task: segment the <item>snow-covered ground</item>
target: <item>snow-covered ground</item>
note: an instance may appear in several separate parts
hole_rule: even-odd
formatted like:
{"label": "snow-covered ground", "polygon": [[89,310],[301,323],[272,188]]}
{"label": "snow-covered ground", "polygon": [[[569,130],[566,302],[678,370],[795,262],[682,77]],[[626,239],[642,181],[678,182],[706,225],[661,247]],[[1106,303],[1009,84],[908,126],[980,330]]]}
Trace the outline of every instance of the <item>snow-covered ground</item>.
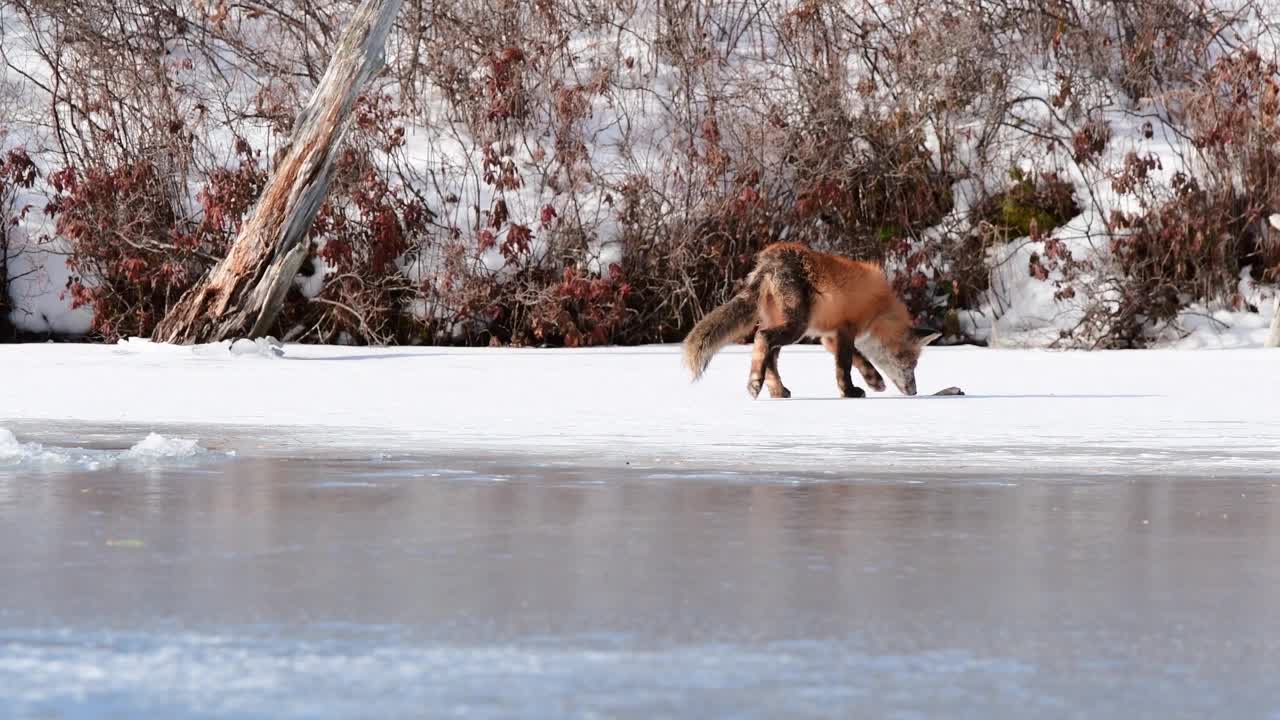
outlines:
{"label": "snow-covered ground", "polygon": [[[269,351],[232,353],[226,344],[179,348],[136,340],[111,346],[51,344],[0,347],[0,364],[8,381],[0,388],[0,427],[17,428],[16,445],[42,440],[26,429],[57,421],[88,432],[122,424],[195,440],[214,450],[227,450],[203,436],[241,437],[236,448],[254,450],[395,452],[443,456],[512,455],[589,465],[645,465],[726,470],[778,469],[816,473],[981,472],[1172,474],[1275,473],[1280,466],[1280,384],[1273,378],[1280,353],[1263,349],[1081,353],[960,347],[927,349],[917,374],[922,396],[907,399],[891,391],[862,400],[837,399],[832,358],[818,346],[791,346],[782,352],[780,367],[794,398],[749,400],[745,389],[749,348],[733,346],[715,358],[704,380],[690,384],[674,345],[590,350],[286,347],[282,358]],[[966,397],[925,397],[949,385],[963,387]]]}

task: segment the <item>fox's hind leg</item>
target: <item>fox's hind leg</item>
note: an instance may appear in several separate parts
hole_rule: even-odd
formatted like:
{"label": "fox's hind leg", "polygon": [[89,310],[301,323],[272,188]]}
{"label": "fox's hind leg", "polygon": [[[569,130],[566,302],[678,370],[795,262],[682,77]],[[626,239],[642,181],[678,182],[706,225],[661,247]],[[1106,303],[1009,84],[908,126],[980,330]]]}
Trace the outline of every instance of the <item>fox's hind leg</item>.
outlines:
{"label": "fox's hind leg", "polygon": [[798,341],[804,335],[805,325],[802,315],[782,325],[757,331],[752,357],[752,366],[747,389],[753,398],[757,397],[763,384],[767,383],[771,398],[790,398],[790,391],[782,384],[777,365],[781,347]]}
{"label": "fox's hind leg", "polygon": [[823,337],[823,345],[835,355],[836,365],[836,382],[842,396],[846,398],[860,398],[866,395],[864,390],[854,385],[851,375],[851,367],[857,354],[852,338],[845,333],[841,332],[835,337]]}
{"label": "fox's hind leg", "polygon": [[781,346],[797,342],[804,334],[807,327],[811,306],[812,287],[801,257],[793,253],[776,259],[761,282],[767,287],[761,294],[759,309],[760,326],[756,335],[748,386],[748,391],[753,398],[757,397],[762,385],[767,382],[771,396],[775,398],[790,397],[790,392],[782,383],[778,371],[778,358]]}
{"label": "fox's hind leg", "polygon": [[[782,383],[778,369],[778,361],[781,348],[780,344],[771,348],[765,367],[765,381],[772,398],[789,398],[792,394]],[[792,340],[783,344],[791,344]]]}

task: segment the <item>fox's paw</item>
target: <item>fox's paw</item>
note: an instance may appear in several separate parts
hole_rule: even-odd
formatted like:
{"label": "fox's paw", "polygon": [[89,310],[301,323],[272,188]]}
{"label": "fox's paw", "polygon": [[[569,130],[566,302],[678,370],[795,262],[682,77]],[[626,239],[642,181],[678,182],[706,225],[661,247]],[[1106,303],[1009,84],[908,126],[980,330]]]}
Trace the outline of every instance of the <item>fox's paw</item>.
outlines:
{"label": "fox's paw", "polygon": [[753,378],[748,381],[747,389],[750,396],[754,399],[758,397],[763,385],[762,380]]}
{"label": "fox's paw", "polygon": [[886,386],[885,382],[881,376],[877,375],[872,378],[864,378],[871,389],[877,392],[883,392],[886,390]]}
{"label": "fox's paw", "polygon": [[862,388],[854,386],[848,389],[843,392],[843,397],[848,398],[865,398],[866,393]]}
{"label": "fox's paw", "polygon": [[769,388],[771,398],[781,399],[790,398],[792,393],[785,386],[777,385],[779,386]]}

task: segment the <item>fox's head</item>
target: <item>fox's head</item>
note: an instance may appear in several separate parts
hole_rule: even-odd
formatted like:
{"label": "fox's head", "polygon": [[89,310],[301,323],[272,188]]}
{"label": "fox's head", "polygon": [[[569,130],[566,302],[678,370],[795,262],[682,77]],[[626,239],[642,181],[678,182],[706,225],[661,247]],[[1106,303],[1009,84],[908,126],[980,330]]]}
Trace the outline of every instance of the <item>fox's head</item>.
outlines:
{"label": "fox's head", "polygon": [[912,396],[917,394],[915,371],[922,349],[942,334],[929,328],[908,326],[905,330],[886,330],[874,328],[856,341],[857,348],[905,395]]}

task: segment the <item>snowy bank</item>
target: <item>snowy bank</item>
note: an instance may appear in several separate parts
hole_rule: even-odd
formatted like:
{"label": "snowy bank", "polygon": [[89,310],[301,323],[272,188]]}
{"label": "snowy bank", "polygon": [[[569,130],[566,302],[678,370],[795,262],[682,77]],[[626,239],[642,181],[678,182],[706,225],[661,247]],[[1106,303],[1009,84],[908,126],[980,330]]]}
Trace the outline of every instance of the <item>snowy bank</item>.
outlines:
{"label": "snowy bank", "polygon": [[785,348],[780,365],[793,399],[750,401],[745,391],[749,348],[733,346],[715,358],[704,380],[691,385],[672,346],[584,350],[289,347],[286,355],[266,363],[188,348],[132,342],[111,346],[51,344],[0,347],[0,360],[11,381],[0,388],[0,426],[16,421],[73,421],[96,427],[113,424],[269,427],[287,434],[289,447],[325,451],[338,448],[466,457],[492,453],[590,465],[626,463],[681,467],[778,469],[849,476],[876,472],[1275,473],[1280,466],[1280,386],[1272,380],[1279,355],[1267,349],[1082,353],[964,348],[929,348],[917,373],[922,394],[957,384],[967,397],[898,397],[893,390],[864,400],[837,400],[831,356],[815,345]]}
{"label": "snowy bank", "polygon": [[[317,225],[314,253],[295,285],[312,302],[276,335],[311,342],[516,344],[625,344],[672,339],[721,300],[746,273],[743,261],[766,238],[798,241],[884,263],[910,294],[912,312],[967,338],[1009,347],[1175,345],[1202,324],[1250,339],[1280,272],[1280,232],[1270,218],[1280,185],[1276,114],[1277,0],[1231,0],[1113,3],[856,3],[828,15],[810,3],[695,3],[679,14],[648,0],[617,4],[547,3],[512,7],[496,27],[489,3],[453,2],[421,23],[407,9],[388,49],[388,67],[361,104],[328,202],[334,217]],[[143,336],[225,247],[286,135],[355,0],[284,1],[271,12],[186,1],[173,4],[172,28],[98,0],[81,4],[35,3],[22,12],[0,6],[0,152],[22,149],[38,175],[0,194],[10,309],[0,320],[36,336]],[[163,40],[120,56],[136,34]],[[1242,270],[1261,284],[1237,292],[1232,279]],[[163,192],[125,180],[154,173]],[[163,137],[164,152],[127,141]],[[151,279],[146,307],[129,298]],[[69,176],[83,179],[79,193],[66,189]],[[295,15],[318,27],[298,33]]]}

